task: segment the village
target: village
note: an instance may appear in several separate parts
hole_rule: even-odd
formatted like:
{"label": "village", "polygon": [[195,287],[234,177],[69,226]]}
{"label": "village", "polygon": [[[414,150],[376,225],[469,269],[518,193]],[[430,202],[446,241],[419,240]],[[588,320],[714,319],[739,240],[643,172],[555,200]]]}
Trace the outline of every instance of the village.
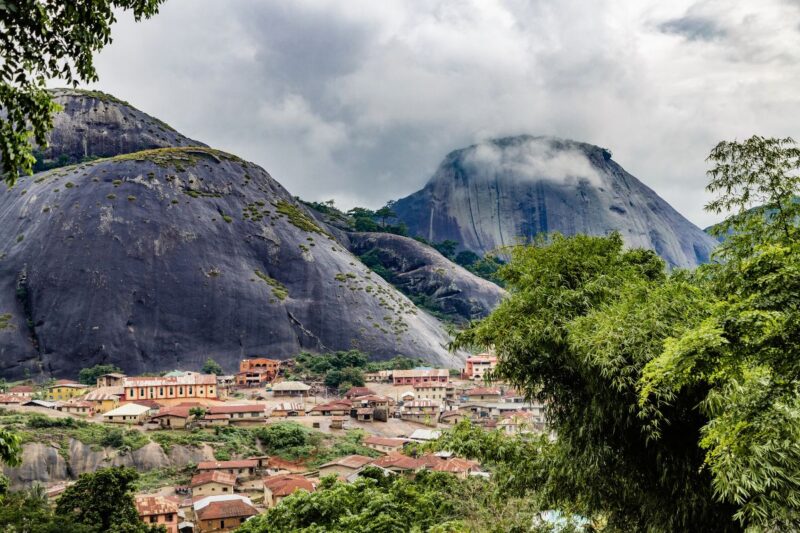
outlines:
{"label": "village", "polygon": [[[29,382],[8,387],[0,397],[0,405],[12,411],[46,413],[107,425],[116,425],[149,433],[167,430],[188,432],[209,431],[226,427],[261,427],[287,420],[333,436],[357,429],[364,433],[360,443],[373,456],[350,454],[314,467],[268,455],[233,457],[229,460],[199,461],[187,486],[164,485],[135,495],[137,512],[146,523],[164,525],[169,533],[196,533],[233,531],[249,518],[279,504],[280,500],[300,489],[314,493],[323,477],[333,475],[345,482],[353,482],[365,468],[376,468],[388,475],[413,475],[422,470],[447,472],[459,477],[491,475],[477,463],[445,452],[418,452],[418,445],[437,439],[442,430],[466,419],[487,428],[511,434],[544,433],[544,406],[528,401],[514,389],[489,379],[498,361],[494,355],[484,354],[469,357],[461,370],[423,367],[366,372],[363,385],[344,390],[332,389],[319,380],[291,380],[293,362],[264,358],[251,358],[240,361],[238,374],[219,375],[177,370],[158,376],[129,376],[115,372],[100,375],[93,386],[62,378],[42,386]],[[66,483],[48,489],[49,496],[55,497],[66,488]]]}

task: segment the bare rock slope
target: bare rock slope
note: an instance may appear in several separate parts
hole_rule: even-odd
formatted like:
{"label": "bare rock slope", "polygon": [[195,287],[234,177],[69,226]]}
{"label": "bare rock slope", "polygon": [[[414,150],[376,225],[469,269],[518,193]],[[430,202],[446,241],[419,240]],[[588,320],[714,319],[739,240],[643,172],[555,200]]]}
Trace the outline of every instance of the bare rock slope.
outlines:
{"label": "bare rock slope", "polygon": [[303,350],[322,351],[358,348],[379,359],[402,355],[423,357],[432,364],[457,366],[464,355],[447,352],[448,338],[439,323],[361,263],[340,241],[262,168],[225,153],[201,147],[175,147],[138,152],[51,170],[21,179],[14,188],[0,193],[0,376],[15,377],[28,371],[66,376],[99,362],[115,363],[131,374],[180,367],[198,367],[211,355],[230,372],[240,358],[255,354],[286,357]]}
{"label": "bare rock slope", "polygon": [[485,317],[497,306],[507,292],[492,282],[482,279],[444,257],[436,250],[413,239],[386,233],[349,233],[350,251],[358,255],[375,261],[387,272],[387,276],[392,284],[417,302],[424,302],[426,306],[454,321],[461,322]]}
{"label": "bare rock slope", "polygon": [[457,240],[463,248],[483,253],[531,239],[537,234],[556,231],[569,235],[579,233],[598,235],[619,231],[629,246],[653,249],[672,266],[693,267],[708,260],[717,242],[681,215],[653,191],[617,164],[607,150],[593,145],[548,137],[519,136],[493,140],[452,152],[443,161],[434,175],[423,189],[396,202],[394,208],[399,218],[408,225],[410,234],[422,236],[431,241]]}

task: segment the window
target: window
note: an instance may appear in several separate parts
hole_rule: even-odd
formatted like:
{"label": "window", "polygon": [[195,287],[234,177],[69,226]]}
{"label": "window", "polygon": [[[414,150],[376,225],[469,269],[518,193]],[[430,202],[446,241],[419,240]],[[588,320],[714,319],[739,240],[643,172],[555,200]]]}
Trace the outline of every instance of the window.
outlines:
{"label": "window", "polygon": [[228,487],[223,487],[222,490],[224,492],[228,492]]}
{"label": "window", "polygon": [[159,395],[162,396],[164,395],[164,389],[165,388],[161,387],[159,389]]}
{"label": "window", "polygon": [[220,520],[220,529],[223,529],[225,527],[225,523],[224,520]]}
{"label": "window", "polygon": [[183,394],[183,387],[181,387],[183,386],[179,387],[179,393],[178,393],[181,397]]}
{"label": "window", "polygon": [[153,515],[151,515],[150,518],[150,523],[157,523],[158,519],[157,520],[157,516]]}
{"label": "window", "polygon": [[172,514],[167,514],[165,518],[165,521],[168,522],[172,522],[174,517],[174,515]]}

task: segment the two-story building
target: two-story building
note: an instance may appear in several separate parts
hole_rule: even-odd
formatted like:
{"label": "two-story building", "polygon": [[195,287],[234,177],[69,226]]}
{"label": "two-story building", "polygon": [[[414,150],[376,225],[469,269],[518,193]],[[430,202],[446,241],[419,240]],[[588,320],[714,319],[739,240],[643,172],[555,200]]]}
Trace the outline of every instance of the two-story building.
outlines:
{"label": "two-story building", "polygon": [[451,383],[432,382],[430,383],[422,383],[414,385],[414,389],[415,399],[423,401],[428,400],[438,401],[443,403],[447,402],[451,402],[455,400],[455,386]]}
{"label": "two-story building", "polygon": [[444,383],[449,382],[449,371],[446,369],[417,368],[408,370],[394,370],[392,373],[392,381],[395,386],[408,385],[412,385],[435,382]]}
{"label": "two-story building", "polygon": [[468,357],[466,361],[464,372],[464,376],[466,379],[477,380],[482,380],[488,377],[489,373],[495,369],[497,365],[497,357],[486,353]]}
{"label": "two-story building", "polygon": [[178,533],[179,513],[178,503],[159,495],[135,495],[135,506],[140,519],[146,524],[150,526],[164,526],[168,533]]}
{"label": "two-story building", "polygon": [[218,399],[217,380],[214,374],[206,374],[186,373],[181,375],[158,377],[127,377],[123,379],[124,400],[133,401],[140,399],[144,400],[179,399]]}
{"label": "two-story building", "polygon": [[260,386],[265,383],[270,382],[277,376],[280,367],[281,361],[267,358],[252,358],[241,360],[239,371],[236,375],[236,382],[237,386],[243,386],[247,387]]}
{"label": "two-story building", "polygon": [[59,380],[47,388],[46,399],[50,401],[66,401],[72,398],[85,394],[88,390],[88,386],[76,382],[71,380]]}

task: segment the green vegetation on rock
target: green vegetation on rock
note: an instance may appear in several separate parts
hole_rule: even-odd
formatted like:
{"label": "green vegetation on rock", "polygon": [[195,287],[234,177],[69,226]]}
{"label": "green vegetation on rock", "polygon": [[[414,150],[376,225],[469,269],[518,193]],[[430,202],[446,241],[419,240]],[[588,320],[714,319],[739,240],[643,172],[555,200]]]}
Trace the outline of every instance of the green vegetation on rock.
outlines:
{"label": "green vegetation on rock", "polygon": [[268,284],[272,289],[273,296],[278,299],[282,301],[286,299],[289,295],[288,289],[282,284],[278,281],[263,272],[259,270],[255,270],[256,276]]}

